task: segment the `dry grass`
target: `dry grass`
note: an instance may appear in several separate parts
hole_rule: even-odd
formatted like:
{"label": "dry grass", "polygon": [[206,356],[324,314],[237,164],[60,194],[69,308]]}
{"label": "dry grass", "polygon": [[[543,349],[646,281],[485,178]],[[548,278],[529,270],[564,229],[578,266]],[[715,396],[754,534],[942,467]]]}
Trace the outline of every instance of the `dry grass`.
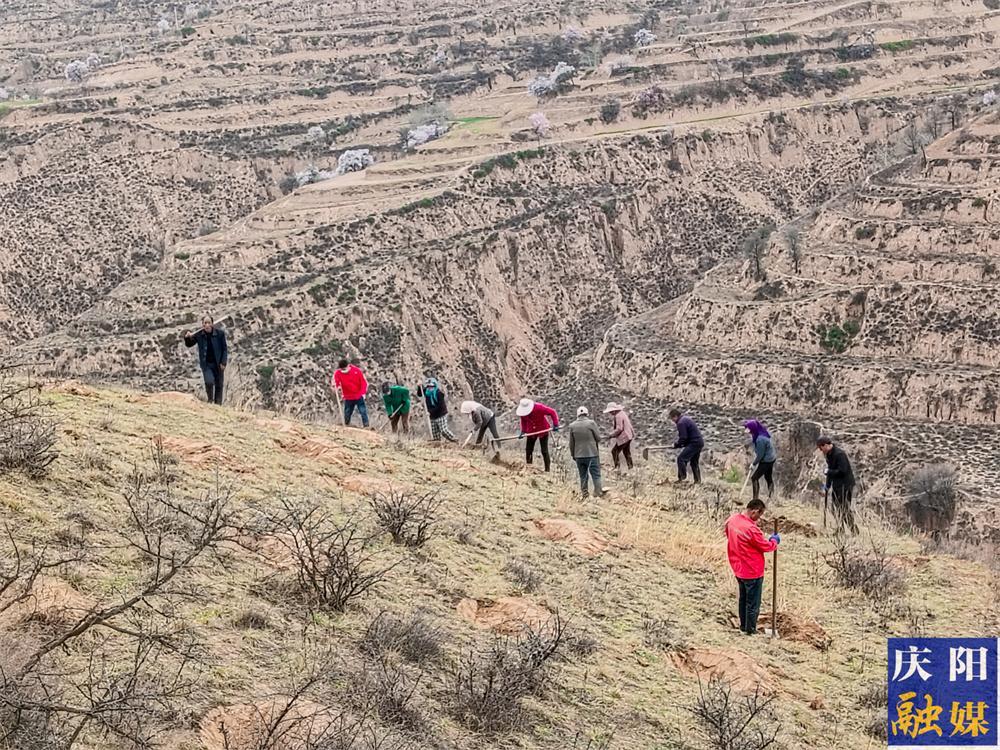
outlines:
{"label": "dry grass", "polygon": [[[311,610],[295,592],[275,585],[289,575],[264,547],[256,554],[236,549],[223,565],[204,565],[182,582],[191,595],[174,605],[211,666],[199,677],[199,702],[179,707],[197,722],[213,707],[251,705],[281,693],[317,649],[328,649],[334,662],[347,664],[324,684],[322,696],[344,696],[363,656],[357,644],[374,639],[367,651],[405,659],[405,670],[390,659],[382,673],[370,666],[366,680],[376,685],[401,671],[398,697],[371,716],[382,732],[398,732],[419,724],[441,744],[462,749],[483,746],[454,715],[442,693],[449,667],[493,636],[464,620],[454,605],[460,600],[496,601],[512,591],[504,566],[510,560],[528,561],[543,585],[531,596],[540,607],[560,613],[568,623],[567,658],[553,660],[549,687],[524,698],[532,727],[515,741],[528,750],[565,747],[565,737],[614,737],[611,747],[657,748],[665,736],[688,735],[696,726],[688,709],[698,697],[698,683],[670,660],[675,648],[725,654],[741,651],[761,669],[778,676],[781,689],[773,705],[782,725],[785,745],[850,750],[867,746],[870,715],[855,710],[858,695],[885,670],[884,637],[910,631],[907,612],[875,612],[870,604],[834,584],[822,558],[834,549],[830,537],[783,533],[779,610],[819,623],[833,641],[824,653],[806,643],[741,638],[728,621],[735,613],[735,594],[715,507],[717,486],[728,509],[734,490],[713,483],[702,493],[657,486],[655,473],[637,483],[628,501],[569,502],[574,489],[551,476],[517,472],[454,451],[411,442],[402,450],[354,431],[304,424],[294,429],[351,457],[345,473],[403,476],[420,491],[438,490],[441,531],[416,548],[396,546],[383,534],[373,550],[382,560],[399,561],[379,589],[344,612]],[[249,518],[274,516],[283,497],[313,500],[334,520],[367,513],[367,492],[340,488],[317,491],[316,462],[307,456],[275,449],[282,428],[257,424],[252,415],[101,390],[95,396],[53,395],[62,430],[98,439],[107,464],[79,471],[89,440],[63,439],[49,477],[36,482],[0,477],[0,493],[18,536],[98,546],[111,544],[119,510],[117,489],[135,461],[148,463],[154,435],[215,445],[227,456],[239,456],[254,472],[222,463],[163,460],[166,474],[195,494],[210,491],[218,481],[235,483],[238,509]],[[992,576],[980,562],[948,556],[887,530],[879,519],[860,514],[865,531],[880,538],[903,569],[910,594],[903,604],[915,612],[935,614],[922,625],[928,635],[991,633],[998,627],[995,599],[981,596]],[[81,597],[103,596],[131,583],[129,561],[105,551],[82,571],[55,571]],[[534,520],[558,517],[561,502],[579,525],[613,542],[594,556],[539,534]],[[411,652],[410,613],[418,611],[421,625],[415,629],[440,641],[440,653],[426,660]],[[804,525],[819,520],[815,509],[784,501],[774,511]],[[177,730],[174,747],[196,748],[195,730]],[[387,622],[372,623],[383,610],[405,613]],[[809,711],[808,702],[822,695],[828,710]],[[470,468],[441,470],[442,461],[459,461]],[[766,579],[764,612],[770,611],[770,578]],[[622,721],[623,706],[637,720]],[[97,427],[113,411],[114,422]]]}

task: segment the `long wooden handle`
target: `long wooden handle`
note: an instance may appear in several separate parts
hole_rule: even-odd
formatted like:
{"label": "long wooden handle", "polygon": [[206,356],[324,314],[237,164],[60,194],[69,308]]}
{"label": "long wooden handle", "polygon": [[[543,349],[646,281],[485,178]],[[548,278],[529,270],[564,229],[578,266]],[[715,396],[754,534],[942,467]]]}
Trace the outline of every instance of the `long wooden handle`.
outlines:
{"label": "long wooden handle", "polygon": [[[778,567],[778,546],[776,546],[774,552],[773,560],[772,577],[772,633],[775,638],[778,634],[777,627],[778,616],[777,607],[777,589]],[[778,522],[776,517],[774,520],[774,534],[778,534]]]}

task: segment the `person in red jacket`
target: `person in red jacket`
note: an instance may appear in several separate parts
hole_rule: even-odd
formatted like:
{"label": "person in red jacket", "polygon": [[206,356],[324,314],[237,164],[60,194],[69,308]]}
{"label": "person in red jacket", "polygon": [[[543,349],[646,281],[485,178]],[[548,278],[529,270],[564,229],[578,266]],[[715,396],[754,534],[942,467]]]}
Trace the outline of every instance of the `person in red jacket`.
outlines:
{"label": "person in red jacket", "polygon": [[369,427],[369,419],[366,407],[365,399],[368,389],[368,383],[362,370],[345,359],[341,359],[338,365],[338,370],[333,374],[332,387],[340,396],[343,401],[344,419],[344,425],[350,425],[355,409],[360,415],[364,429]]}
{"label": "person in red jacket", "polygon": [[559,422],[557,412],[546,405],[524,398],[519,403],[515,413],[520,419],[520,430],[519,439],[526,436],[526,464],[531,465],[533,461],[533,454],[536,441],[539,443],[545,472],[549,472],[551,463],[548,447],[549,432],[557,432],[559,428]]}
{"label": "person in red jacket", "polygon": [[781,538],[776,533],[765,539],[757,523],[766,509],[765,502],[754,498],[748,504],[744,512],[731,514],[724,527],[728,542],[728,556],[730,564],[739,584],[739,615],[741,631],[748,635],[755,634],[760,607],[765,566],[764,554],[776,550]]}

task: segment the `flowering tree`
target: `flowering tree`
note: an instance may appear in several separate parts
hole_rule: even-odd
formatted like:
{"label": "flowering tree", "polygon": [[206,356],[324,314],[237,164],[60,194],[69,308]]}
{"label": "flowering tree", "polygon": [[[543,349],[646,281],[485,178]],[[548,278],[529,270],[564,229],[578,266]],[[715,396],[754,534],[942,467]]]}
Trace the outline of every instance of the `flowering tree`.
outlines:
{"label": "flowering tree", "polygon": [[74,60],[66,65],[64,69],[64,75],[67,81],[74,83],[82,83],[90,72],[90,70],[86,62],[82,60]]}
{"label": "flowering tree", "polygon": [[570,44],[575,44],[584,40],[585,36],[579,28],[572,26],[568,26],[563,32],[561,36],[564,41]]}
{"label": "flowering tree", "polygon": [[530,115],[529,119],[532,129],[538,138],[543,138],[547,137],[551,129],[551,125],[545,114],[539,111]]}
{"label": "flowering tree", "polygon": [[318,125],[314,125],[307,130],[306,137],[308,141],[317,142],[325,140],[326,134],[323,128]]}
{"label": "flowering tree", "polygon": [[439,67],[444,67],[447,62],[447,54],[445,49],[443,46],[439,46],[436,51],[432,59],[433,64]]}
{"label": "flowering tree", "polygon": [[643,28],[636,31],[633,38],[634,46],[638,48],[649,46],[655,42],[657,37],[651,30]]}
{"label": "flowering tree", "polygon": [[407,131],[405,139],[405,149],[410,150],[442,136],[447,132],[449,126],[438,121],[433,121],[413,128]]}
{"label": "flowering tree", "polygon": [[560,61],[549,75],[540,75],[528,83],[527,88],[530,93],[539,99],[543,99],[561,92],[568,87],[576,73],[576,67]]}
{"label": "flowering tree", "polygon": [[156,28],[158,32],[162,35],[167,33],[171,29],[172,25],[170,21],[165,18],[161,18],[161,20],[157,23]]}
{"label": "flowering tree", "polygon": [[982,100],[982,104],[988,107],[993,105],[997,100],[997,94],[993,89],[983,94]]}
{"label": "flowering tree", "polygon": [[336,175],[342,175],[349,172],[361,171],[374,164],[375,160],[371,154],[369,149],[353,149],[346,150],[340,155],[336,169]]}

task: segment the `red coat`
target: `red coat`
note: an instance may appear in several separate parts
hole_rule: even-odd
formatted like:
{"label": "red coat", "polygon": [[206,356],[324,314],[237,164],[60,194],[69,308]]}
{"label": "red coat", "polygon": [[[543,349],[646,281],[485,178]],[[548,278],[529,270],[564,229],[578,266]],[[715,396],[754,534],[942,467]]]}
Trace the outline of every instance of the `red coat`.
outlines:
{"label": "red coat", "polygon": [[778,547],[777,543],[766,539],[754,520],[743,513],[734,513],[726,522],[725,531],[728,541],[728,557],[733,571],[738,579],[754,579],[764,576],[765,564],[764,554],[773,551]]}
{"label": "red coat", "polygon": [[338,369],[334,374],[332,383],[335,389],[339,388],[344,399],[348,401],[356,401],[364,398],[368,390],[368,383],[361,369],[351,364],[346,372]]}
{"label": "red coat", "polygon": [[526,416],[520,418],[520,430],[527,435],[533,433],[542,432],[550,429],[550,425],[549,420],[551,420],[551,427],[558,427],[559,424],[557,412],[553,409],[536,401],[533,410]]}

